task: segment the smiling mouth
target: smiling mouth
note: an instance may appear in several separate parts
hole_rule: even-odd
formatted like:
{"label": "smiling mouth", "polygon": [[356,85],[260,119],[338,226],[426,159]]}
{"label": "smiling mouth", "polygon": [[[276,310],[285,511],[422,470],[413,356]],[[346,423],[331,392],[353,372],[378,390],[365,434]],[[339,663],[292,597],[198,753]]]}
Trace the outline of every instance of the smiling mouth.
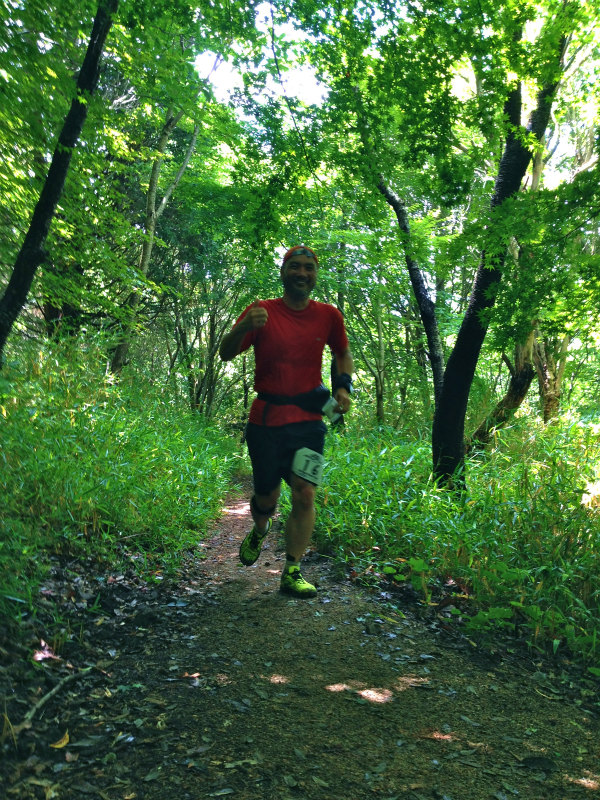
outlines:
{"label": "smiling mouth", "polygon": [[293,293],[300,297],[304,298],[312,291],[312,284],[310,280],[305,277],[295,277],[289,276],[286,286],[288,291]]}

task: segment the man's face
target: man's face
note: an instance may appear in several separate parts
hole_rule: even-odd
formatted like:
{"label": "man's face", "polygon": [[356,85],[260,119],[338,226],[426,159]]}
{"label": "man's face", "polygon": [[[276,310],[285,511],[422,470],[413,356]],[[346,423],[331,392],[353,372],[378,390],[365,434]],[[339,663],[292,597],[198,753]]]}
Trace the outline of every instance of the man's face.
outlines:
{"label": "man's face", "polygon": [[317,266],[315,260],[309,256],[303,255],[292,255],[281,268],[281,276],[283,284],[285,290],[292,299],[296,301],[301,301],[307,299],[315,286],[317,275]]}

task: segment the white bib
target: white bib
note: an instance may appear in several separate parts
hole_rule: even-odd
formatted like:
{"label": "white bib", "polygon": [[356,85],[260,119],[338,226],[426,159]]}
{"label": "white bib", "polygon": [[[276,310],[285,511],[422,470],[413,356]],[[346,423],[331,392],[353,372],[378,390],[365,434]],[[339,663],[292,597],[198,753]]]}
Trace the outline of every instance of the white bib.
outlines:
{"label": "white bib", "polygon": [[321,485],[324,463],[324,459],[323,455],[308,448],[300,448],[295,454],[292,464],[292,472],[307,481],[317,486]]}

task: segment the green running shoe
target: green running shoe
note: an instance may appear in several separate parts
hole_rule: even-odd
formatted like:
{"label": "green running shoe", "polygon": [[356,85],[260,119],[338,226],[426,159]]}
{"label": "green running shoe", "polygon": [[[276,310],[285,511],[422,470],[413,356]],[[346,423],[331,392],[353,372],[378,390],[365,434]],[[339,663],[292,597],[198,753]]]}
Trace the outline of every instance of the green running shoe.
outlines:
{"label": "green running shoe", "polygon": [[242,543],[239,550],[239,557],[242,564],[246,566],[250,566],[256,562],[261,552],[263,541],[270,531],[272,521],[269,519],[266,531],[261,535],[256,529],[255,524]]}
{"label": "green running shoe", "polygon": [[308,598],[317,596],[317,591],[314,585],[307,582],[301,575],[300,566],[293,566],[286,569],[282,574],[280,586],[280,592],[301,598]]}

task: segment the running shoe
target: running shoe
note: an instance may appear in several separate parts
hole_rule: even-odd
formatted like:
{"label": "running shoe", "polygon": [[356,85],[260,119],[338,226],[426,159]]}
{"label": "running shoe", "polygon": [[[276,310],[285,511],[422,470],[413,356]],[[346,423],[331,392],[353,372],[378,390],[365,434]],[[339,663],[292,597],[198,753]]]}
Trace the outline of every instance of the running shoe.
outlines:
{"label": "running shoe", "polygon": [[281,577],[280,592],[301,598],[307,598],[314,597],[318,594],[315,586],[307,582],[302,576],[299,566],[293,566],[285,569]]}
{"label": "running shoe", "polygon": [[269,519],[266,531],[261,535],[257,530],[255,524],[242,543],[239,550],[239,557],[242,564],[246,566],[250,566],[256,562],[261,552],[263,541],[268,534],[271,528],[272,521]]}

